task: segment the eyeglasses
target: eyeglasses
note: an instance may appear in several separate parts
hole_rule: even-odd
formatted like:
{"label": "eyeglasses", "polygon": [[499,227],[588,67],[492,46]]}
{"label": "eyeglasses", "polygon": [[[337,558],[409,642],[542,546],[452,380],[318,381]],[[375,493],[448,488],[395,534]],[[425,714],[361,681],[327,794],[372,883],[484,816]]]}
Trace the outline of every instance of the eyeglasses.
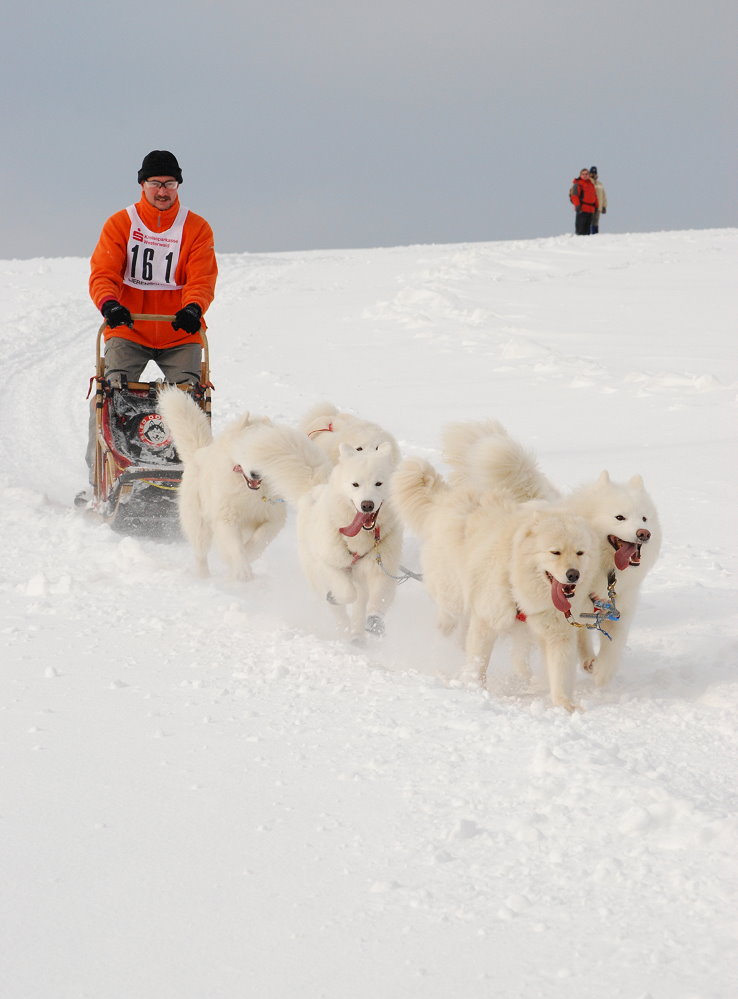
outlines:
{"label": "eyeglasses", "polygon": [[164,188],[168,190],[175,190],[179,187],[179,182],[175,180],[162,181],[154,180],[147,180],[143,182],[148,188],[157,189]]}

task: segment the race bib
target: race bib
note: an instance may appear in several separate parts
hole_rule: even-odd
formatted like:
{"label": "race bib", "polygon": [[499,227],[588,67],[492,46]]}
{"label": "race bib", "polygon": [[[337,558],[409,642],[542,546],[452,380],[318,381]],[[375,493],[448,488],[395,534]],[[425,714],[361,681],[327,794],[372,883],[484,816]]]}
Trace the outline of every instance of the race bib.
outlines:
{"label": "race bib", "polygon": [[129,206],[127,210],[131,220],[131,228],[128,242],[126,271],[123,281],[128,286],[146,290],[176,290],[182,286],[175,283],[174,278],[179,258],[184,223],[189,210],[181,206],[171,228],[161,233],[152,232],[143,224],[134,206]]}

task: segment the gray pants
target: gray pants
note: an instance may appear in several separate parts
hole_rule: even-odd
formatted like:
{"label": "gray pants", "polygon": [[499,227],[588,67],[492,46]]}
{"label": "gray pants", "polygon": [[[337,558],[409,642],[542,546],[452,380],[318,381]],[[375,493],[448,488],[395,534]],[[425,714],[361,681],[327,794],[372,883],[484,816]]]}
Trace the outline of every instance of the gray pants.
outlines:
{"label": "gray pants", "polygon": [[[112,337],[105,343],[104,366],[105,377],[114,382],[124,374],[128,381],[138,382],[142,373],[149,361],[153,360],[160,369],[166,381],[170,383],[187,382],[194,384],[199,383],[202,348],[200,344],[185,344],[165,349],[149,348],[120,337]],[[86,458],[91,483],[93,483],[96,442],[96,395],[92,394],[91,399]]]}
{"label": "gray pants", "polygon": [[165,349],[149,348],[120,337],[112,337],[106,343],[104,361],[106,377],[114,379],[116,375],[126,374],[128,381],[139,381],[142,373],[149,361],[153,360],[161,370],[167,382],[198,382],[200,377],[200,364],[202,348],[199,344],[185,344]]}

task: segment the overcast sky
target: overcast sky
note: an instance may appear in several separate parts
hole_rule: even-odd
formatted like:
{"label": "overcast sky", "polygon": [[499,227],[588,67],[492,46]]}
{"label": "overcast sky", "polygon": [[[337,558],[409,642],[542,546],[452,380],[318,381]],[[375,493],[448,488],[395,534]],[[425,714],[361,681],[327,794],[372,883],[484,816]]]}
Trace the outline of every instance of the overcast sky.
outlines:
{"label": "overcast sky", "polygon": [[139,198],[136,175],[144,154],[155,147],[173,150],[183,169],[182,202],[211,221],[219,252],[361,247],[494,240],[554,235],[574,230],[567,188],[582,167],[597,164],[610,201],[603,232],[738,226],[737,178],[738,4],[733,0],[623,0],[587,4],[563,0],[220,0],[108,6],[97,0],[40,0],[13,4],[3,17],[2,122],[0,258],[90,255],[105,217]]}

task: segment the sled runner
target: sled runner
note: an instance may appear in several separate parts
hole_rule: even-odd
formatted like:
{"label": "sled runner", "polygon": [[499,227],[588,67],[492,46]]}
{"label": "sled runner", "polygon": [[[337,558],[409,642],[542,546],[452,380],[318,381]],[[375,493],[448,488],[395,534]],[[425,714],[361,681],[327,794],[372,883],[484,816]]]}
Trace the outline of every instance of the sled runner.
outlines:
{"label": "sled runner", "polygon": [[[118,533],[173,538],[179,535],[177,494],[183,471],[183,466],[157,408],[159,382],[129,382],[124,377],[120,384],[105,378],[102,345],[105,323],[98,332],[96,350],[96,445],[93,472],[94,476],[91,512],[100,516]],[[202,410],[209,416],[211,408],[208,347],[205,332],[201,331],[203,343],[199,383],[180,383],[178,388],[191,394]],[[132,320],[172,321],[173,316],[136,314]]]}

